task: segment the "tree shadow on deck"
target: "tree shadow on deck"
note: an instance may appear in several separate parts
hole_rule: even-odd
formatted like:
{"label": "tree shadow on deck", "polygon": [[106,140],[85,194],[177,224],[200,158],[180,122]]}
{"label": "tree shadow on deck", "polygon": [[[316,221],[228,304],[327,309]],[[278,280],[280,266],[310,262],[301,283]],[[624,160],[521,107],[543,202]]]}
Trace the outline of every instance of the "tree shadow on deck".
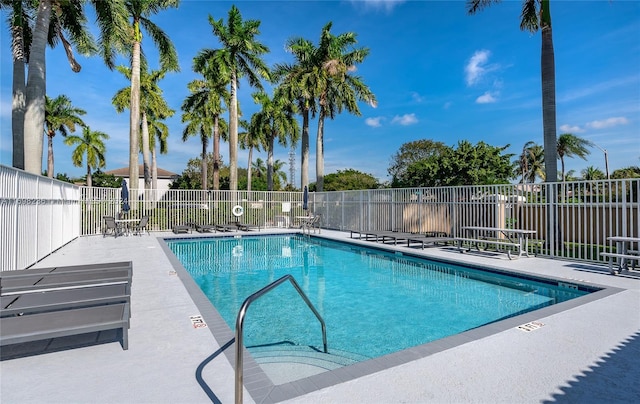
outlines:
{"label": "tree shadow on deck", "polygon": [[[637,402],[640,397],[640,368],[638,364],[640,360],[640,330],[623,341],[610,352],[602,357],[572,380],[567,381],[568,386],[559,387],[560,393],[552,394],[552,399],[541,401],[545,403],[628,403]],[[638,316],[637,306],[629,310],[629,315]]]}

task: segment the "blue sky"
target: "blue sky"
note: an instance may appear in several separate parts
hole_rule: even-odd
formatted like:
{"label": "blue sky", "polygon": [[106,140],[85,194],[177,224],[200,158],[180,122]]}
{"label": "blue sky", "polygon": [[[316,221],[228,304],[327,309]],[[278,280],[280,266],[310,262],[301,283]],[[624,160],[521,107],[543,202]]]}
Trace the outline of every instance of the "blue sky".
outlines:
{"label": "blue sky", "polygon": [[[189,159],[199,155],[202,146],[196,136],[183,143],[180,105],[188,94],[187,83],[197,77],[191,68],[193,58],[200,49],[219,47],[207,18],[225,19],[232,4],[236,3],[244,19],[261,20],[259,40],[271,49],[265,60],[269,66],[293,60],[283,47],[289,37],[303,37],[317,44],[322,26],[333,21],[332,33],[356,32],[359,46],[370,48],[370,54],[356,71],[377,96],[377,108],[361,103],[362,117],[343,114],[325,123],[325,174],[351,168],[373,175],[383,181],[389,180],[387,171],[391,158],[404,143],[427,138],[453,146],[460,140],[482,141],[495,146],[511,145],[508,151],[517,155],[528,140],[543,144],[540,87],[540,35],[519,30],[521,1],[503,1],[473,16],[466,15],[464,1],[404,1],[400,0],[344,1],[182,1],[178,9],[163,12],[152,19],[172,38],[179,54],[181,73],[169,73],[160,84],[176,115],[167,121],[170,130],[168,155],[159,155],[159,167],[181,174]],[[640,163],[640,1],[557,1],[551,1],[556,70],[557,134],[569,132],[587,139],[608,151],[610,171]],[[84,120],[92,129],[109,133],[106,170],[128,166],[128,111],[118,115],[110,102],[115,92],[129,84],[120,73],[108,70],[99,58],[78,57],[83,71],[72,73],[62,48],[47,49],[47,93],[51,98],[65,93],[77,107],[87,110]],[[11,67],[9,31],[3,14],[0,29],[2,51],[0,78],[0,163],[11,166]],[[71,165],[71,150],[58,134],[54,140],[55,170],[79,178],[86,170]],[[567,169],[579,171],[592,164],[604,171],[604,153],[595,147],[587,160],[567,159]],[[248,83],[241,83],[239,99],[246,118],[256,111]],[[314,118],[311,123],[310,181],[315,182],[315,136],[318,122]],[[147,39],[142,46],[153,68],[157,68],[157,51]],[[300,145],[296,149],[295,185],[300,183]],[[289,149],[276,147],[275,158],[288,162]],[[239,150],[239,165],[246,168],[248,152]],[[221,144],[223,160],[228,165],[228,144]],[[266,159],[266,152],[254,153],[254,158]],[[46,169],[46,141],[43,165]]]}

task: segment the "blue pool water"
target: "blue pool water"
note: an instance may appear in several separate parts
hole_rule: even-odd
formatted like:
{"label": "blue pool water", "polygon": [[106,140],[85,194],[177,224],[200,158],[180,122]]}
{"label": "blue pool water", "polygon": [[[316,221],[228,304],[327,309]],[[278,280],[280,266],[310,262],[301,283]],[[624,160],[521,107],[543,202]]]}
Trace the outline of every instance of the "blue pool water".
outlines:
{"label": "blue pool water", "polygon": [[[371,358],[394,352],[449,336],[493,322],[581,296],[590,291],[554,283],[522,278],[372,249],[339,242],[292,235],[279,236],[248,236],[240,238],[222,238],[169,240],[168,245],[230,327],[234,329],[237,314],[244,300],[253,293],[286,274],[292,274],[326,322],[329,347]],[[320,324],[291,285],[286,283],[254,302],[247,313],[245,321],[245,343],[247,347],[285,343],[322,348]]]}

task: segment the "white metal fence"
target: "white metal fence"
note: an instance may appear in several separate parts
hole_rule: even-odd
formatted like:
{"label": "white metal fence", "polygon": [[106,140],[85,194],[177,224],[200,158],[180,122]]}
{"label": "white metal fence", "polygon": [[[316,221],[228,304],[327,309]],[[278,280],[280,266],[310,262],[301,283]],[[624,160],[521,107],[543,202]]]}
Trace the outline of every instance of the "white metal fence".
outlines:
{"label": "white metal fence", "polygon": [[[309,211],[322,215],[321,227],[336,230],[427,232],[443,232],[453,236],[463,236],[462,226],[501,227],[536,230],[531,252],[546,256],[600,262],[599,252],[616,249],[606,238],[615,235],[638,237],[640,228],[639,197],[640,193],[640,179],[556,183],[369,190],[309,193]],[[79,235],[98,235],[103,231],[103,217],[122,215],[121,189],[79,187],[0,166],[0,244],[2,269],[20,269],[32,264]],[[150,217],[148,228],[152,231],[166,231],[183,224],[226,224],[237,220],[259,226],[289,227],[296,224],[297,216],[304,216],[302,192],[169,190],[160,196],[153,192],[133,189],[129,196],[130,211],[125,213],[127,218]],[[244,214],[239,218],[234,216],[232,210],[239,205]]]}
{"label": "white metal fence", "polygon": [[36,262],[80,235],[80,188],[71,184],[28,173],[0,165],[0,270],[22,269]]}
{"label": "white metal fence", "polygon": [[462,226],[476,226],[536,230],[535,239],[531,246],[533,252],[547,256],[579,260],[600,261],[599,252],[612,250],[615,246],[606,238],[615,235],[638,237],[640,228],[639,196],[640,192],[640,179],[587,181],[563,183],[555,183],[401,189],[369,190],[319,193],[313,195],[313,210],[323,215],[323,227],[342,230],[424,232],[444,232],[454,237],[464,236]]}
{"label": "white metal fence", "polygon": [[[103,219],[104,215],[139,219],[146,215],[150,217],[148,229],[152,231],[167,231],[178,225],[221,225],[236,221],[261,226],[287,227],[296,223],[296,216],[306,215],[303,209],[301,192],[228,191],[176,190],[163,191],[162,196],[157,198],[154,191],[130,190],[128,204],[131,209],[124,213],[120,189],[106,188],[82,188],[82,235],[101,234],[104,224]],[[237,218],[232,212],[235,206],[241,206],[242,216]]]}

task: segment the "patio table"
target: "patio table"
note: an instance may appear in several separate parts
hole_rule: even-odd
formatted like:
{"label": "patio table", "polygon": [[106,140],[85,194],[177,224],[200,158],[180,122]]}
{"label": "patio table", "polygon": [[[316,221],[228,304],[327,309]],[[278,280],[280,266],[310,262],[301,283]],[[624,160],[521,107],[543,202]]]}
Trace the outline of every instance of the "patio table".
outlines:
{"label": "patio table", "polygon": [[121,223],[123,224],[126,231],[126,233],[128,236],[131,232],[132,223],[136,223],[135,224],[139,223],[140,219],[115,219],[116,224],[117,223]]}

